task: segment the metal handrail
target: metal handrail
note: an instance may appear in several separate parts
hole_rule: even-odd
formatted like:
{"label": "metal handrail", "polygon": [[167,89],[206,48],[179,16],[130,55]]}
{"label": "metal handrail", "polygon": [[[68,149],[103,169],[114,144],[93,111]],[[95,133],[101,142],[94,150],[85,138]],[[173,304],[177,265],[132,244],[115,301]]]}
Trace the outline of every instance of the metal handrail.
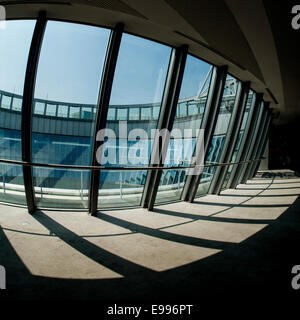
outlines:
{"label": "metal handrail", "polygon": [[19,165],[33,167],[41,167],[59,169],[91,170],[91,169],[95,170],[118,171],[143,170],[141,171],[148,170],[173,170],[186,169],[190,169],[198,167],[202,167],[204,168],[211,167],[226,166],[243,164],[253,162],[260,161],[266,158],[262,157],[256,159],[244,161],[236,162],[225,163],[209,164],[200,165],[180,166],[168,166],[170,167],[162,166],[157,166],[137,167],[139,166],[131,167],[118,167],[96,166],[89,166],[73,165],[51,164],[32,162],[20,161],[16,160],[0,159],[0,163],[4,163],[12,165]]}

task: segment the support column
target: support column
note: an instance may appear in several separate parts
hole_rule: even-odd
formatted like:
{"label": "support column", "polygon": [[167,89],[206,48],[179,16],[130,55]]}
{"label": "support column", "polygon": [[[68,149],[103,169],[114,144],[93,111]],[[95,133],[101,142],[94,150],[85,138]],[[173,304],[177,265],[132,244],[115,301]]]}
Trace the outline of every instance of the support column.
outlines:
{"label": "support column", "polygon": [[[234,106],[234,110],[229,123],[229,127],[226,134],[226,138],[222,152],[219,161],[221,163],[226,163],[230,162],[234,151],[235,146],[237,141],[245,110],[249,92],[250,88],[250,82],[240,82],[238,88]],[[227,173],[229,168],[228,166],[220,166],[217,167],[212,181],[208,193],[211,194],[219,194],[221,190]]]}
{"label": "support column", "polygon": [[[217,67],[213,70],[211,85],[203,119],[200,128],[204,130],[204,159],[206,159],[212,139],[218,116],[221,104],[222,98],[223,93],[226,80],[228,68],[227,66],[223,66]],[[202,175],[201,173],[200,175],[188,176],[186,182],[182,198],[182,200],[192,202],[194,201]]]}
{"label": "support column", "polygon": [[[266,147],[267,138],[269,130],[269,128],[272,118],[271,112],[269,109],[269,112],[266,124],[260,144],[256,155],[256,159],[262,158]],[[248,179],[252,179],[255,175],[259,167],[261,160],[255,162],[253,162],[250,170]]]}
{"label": "support column", "polygon": [[[256,93],[252,103],[252,107],[250,112],[249,119],[246,125],[245,130],[241,144],[241,147],[237,155],[236,162],[247,161],[248,157],[249,150],[254,133],[261,109],[263,94],[261,93]],[[239,164],[234,166],[231,173],[228,184],[229,188],[234,188],[236,187],[243,168],[243,164]]]}
{"label": "support column", "polygon": [[[104,141],[97,141],[96,138],[98,131],[102,129],[105,129],[106,125],[108,111],[110,98],[114,75],[118,57],[120,45],[124,27],[123,23],[118,23],[115,27],[111,32],[105,59],[101,81],[100,89],[98,99],[97,108],[97,112],[94,131],[93,140],[92,154],[91,161],[91,165],[94,166],[101,165],[97,162],[96,155],[97,150]],[[96,216],[98,207],[98,198],[100,179],[100,170],[93,170],[92,168],[91,172],[89,192],[89,213]]]}
{"label": "support column", "polygon": [[[167,129],[169,133],[172,130],[176,112],[185,66],[188,50],[188,46],[184,45],[172,50],[171,56],[162,102],[157,128],[159,130]],[[149,211],[153,210],[154,205],[162,173],[162,169],[157,170],[152,170],[148,172],[141,203],[143,208],[148,208]],[[169,137],[165,136],[162,139],[161,143],[156,143],[156,137],[154,142],[151,154],[151,161],[155,158],[159,159],[158,163],[153,163],[153,167],[163,166],[165,157],[168,149]]]}
{"label": "support column", "polygon": [[[22,161],[28,162],[32,162],[32,142],[31,133],[32,125],[33,103],[34,92],[39,58],[42,43],[47,21],[45,11],[41,11],[38,16],[35,27],[29,53],[25,76],[22,105],[21,135],[22,147]],[[32,214],[35,212],[36,208],[34,192],[32,167],[28,166],[23,166],[23,173],[25,192],[28,212]]]}
{"label": "support column", "polygon": [[[264,105],[264,109],[262,119],[259,124],[258,127],[257,134],[254,140],[253,141],[253,148],[252,148],[249,160],[254,160],[260,143],[263,131],[265,127],[268,115],[267,103],[265,101]],[[248,179],[251,167],[253,163],[251,162],[250,162],[245,165],[245,168],[244,173],[241,177],[240,183],[246,183]]]}

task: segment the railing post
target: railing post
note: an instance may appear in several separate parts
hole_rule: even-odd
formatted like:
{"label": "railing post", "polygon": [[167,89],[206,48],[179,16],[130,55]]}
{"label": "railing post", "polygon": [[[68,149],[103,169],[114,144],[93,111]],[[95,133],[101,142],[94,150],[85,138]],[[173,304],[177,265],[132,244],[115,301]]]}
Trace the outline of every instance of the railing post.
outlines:
{"label": "railing post", "polygon": [[41,199],[43,198],[43,193],[42,184],[40,185]]}
{"label": "railing post", "polygon": [[[175,118],[177,105],[179,97],[188,50],[188,46],[184,45],[180,47],[172,50],[168,72],[164,91],[162,101],[161,109],[157,127],[158,130],[166,129],[171,132]],[[153,208],[162,174],[162,169],[154,170],[148,171],[141,203],[142,207],[147,208],[150,212]],[[153,166],[163,166],[168,147],[164,148],[161,148],[159,143],[154,144],[151,153],[151,160],[154,154],[159,160],[159,164],[153,164]],[[166,137],[162,143],[163,146],[168,145],[168,140]]]}
{"label": "railing post", "polygon": [[[240,82],[238,86],[237,91],[233,112],[230,120],[229,127],[226,134],[226,138],[222,152],[219,158],[219,162],[224,163],[230,163],[238,138],[239,133],[242,123],[243,117],[246,107],[249,92],[250,88],[250,82]],[[217,167],[208,192],[210,194],[218,194],[220,193],[226,176],[229,168],[228,166],[221,166]]]}
{"label": "railing post", "polygon": [[[119,23],[112,31],[110,37],[105,60],[102,76],[100,89],[97,103],[98,107],[96,118],[94,131],[92,152],[91,165],[93,166],[100,165],[97,161],[96,156],[96,152],[98,148],[103,142],[99,142],[96,140],[97,132],[102,129],[105,129],[112,87],[115,70],[122,36],[124,27],[123,23]],[[100,170],[91,170],[90,184],[89,191],[89,213],[92,215],[96,215],[98,206],[98,198],[100,179]]]}
{"label": "railing post", "polygon": [[[200,128],[204,130],[204,159],[206,159],[208,154],[209,146],[212,140],[214,129],[216,125],[217,119],[221,104],[222,96],[226,80],[228,66],[223,66],[214,68],[212,75],[211,83],[208,95],[206,106]],[[182,200],[186,201],[193,202],[197,192],[198,186],[201,180],[202,174],[198,175],[191,175],[187,176],[186,182],[183,191],[182,196]]]}
{"label": "railing post", "polygon": [[123,194],[122,191],[123,193],[122,187],[123,189],[122,180],[122,171],[120,171],[119,181],[120,183],[120,199],[122,200]]}
{"label": "railing post", "polygon": [[[32,122],[33,104],[33,98],[38,64],[41,47],[47,21],[45,11],[41,11],[38,16],[34,31],[30,49],[28,59],[25,76],[22,107],[21,135],[22,137],[22,160],[26,162],[32,162],[32,153],[31,146],[32,148],[31,133]],[[31,166],[23,166],[23,173],[25,192],[28,212],[32,214],[36,209],[34,192],[32,168]]]}
{"label": "railing post", "polygon": [[7,192],[6,191],[5,187],[6,188],[5,186],[6,180],[5,178],[6,172],[4,169],[3,174],[3,193]]}
{"label": "railing post", "polygon": [[81,200],[83,200],[83,171],[80,171],[81,185]]}

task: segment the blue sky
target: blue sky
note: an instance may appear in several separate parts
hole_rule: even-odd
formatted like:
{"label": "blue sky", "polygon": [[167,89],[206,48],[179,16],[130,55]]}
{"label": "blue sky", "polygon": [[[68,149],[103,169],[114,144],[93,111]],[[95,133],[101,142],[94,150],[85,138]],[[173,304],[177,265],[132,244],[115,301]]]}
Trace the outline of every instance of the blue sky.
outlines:
{"label": "blue sky", "polygon": [[[35,97],[45,99],[78,103],[85,103],[96,104],[103,64],[110,32],[106,29],[70,23],[48,21],[40,57],[35,90]],[[163,91],[171,51],[170,47],[130,35],[123,34],[110,103],[117,104],[151,103],[160,101]],[[0,29],[0,89],[22,94],[27,57],[34,26],[34,21],[8,21],[4,30]],[[188,56],[180,98],[196,95],[209,69],[209,65],[193,57]]]}

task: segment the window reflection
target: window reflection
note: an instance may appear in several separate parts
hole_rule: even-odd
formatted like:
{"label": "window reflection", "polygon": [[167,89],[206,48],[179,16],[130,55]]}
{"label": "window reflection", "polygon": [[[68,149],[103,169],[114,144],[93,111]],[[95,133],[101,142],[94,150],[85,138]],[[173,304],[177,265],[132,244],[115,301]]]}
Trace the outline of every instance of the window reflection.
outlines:
{"label": "window reflection", "polygon": [[[118,128],[118,124],[113,120],[128,120],[127,133],[134,128],[141,128],[150,138],[151,134],[151,129],[156,129],[159,110],[166,77],[171,50],[169,47],[151,41],[126,34],[124,34],[121,42],[118,61],[116,68],[108,114],[108,120],[107,127],[117,132],[116,153],[117,162],[112,166],[129,166],[127,165],[147,166],[149,162],[151,147],[151,141],[140,137],[132,140],[119,133]],[[147,172],[145,171],[133,171],[121,172],[110,171],[108,172],[101,172],[100,181],[99,201],[98,203],[99,207],[106,207],[108,199],[112,199],[112,203],[118,203],[118,206],[126,206],[139,205]],[[152,116],[154,106],[156,118]],[[115,109],[115,105],[124,107]],[[140,118],[144,122],[137,122]]]}
{"label": "window reflection", "polygon": [[[239,133],[238,139],[234,149],[234,152],[231,161],[232,162],[240,161],[241,160],[236,158],[240,149],[242,140],[243,140],[245,128],[249,118],[249,115],[251,107],[253,107],[252,103],[255,93],[251,90],[250,89],[248,96],[246,104],[246,106],[242,121],[241,127]],[[231,172],[232,172],[233,166],[229,166],[222,188],[222,190],[226,189],[228,186],[229,188],[228,184]]]}
{"label": "window reflection", "polygon": [[[63,22],[49,21],[46,28],[38,66],[34,98],[47,101],[47,103],[36,101],[32,124],[32,156],[34,162],[53,164],[82,165],[90,165],[92,137],[94,121],[87,122],[82,120],[90,117],[92,107],[96,107],[101,77],[110,31],[102,28]],[[87,186],[89,182],[89,172],[78,172],[74,170],[62,170],[34,168],[33,172],[35,185],[37,189],[36,196],[37,205],[49,207],[67,207],[62,200],[58,202],[58,198],[72,196],[73,201],[65,201],[70,208],[77,208],[87,207]],[[90,106],[81,110],[81,104]],[[43,192],[37,192],[42,188]]]}
{"label": "window reflection", "polygon": [[[181,131],[183,139],[171,136],[166,158],[165,162],[165,166],[179,166],[189,165],[191,161],[196,142],[197,134],[197,129],[200,129],[207,98],[208,91],[210,84],[212,67],[203,61],[188,55],[181,88],[179,101],[177,107],[173,129]],[[170,201],[179,200],[181,195],[185,180],[187,169],[170,170],[163,170],[155,204]],[[185,136],[185,130],[192,130],[191,134]]]}
{"label": "window reflection", "polygon": [[[32,143],[33,161],[51,164],[90,165],[92,139],[101,75],[109,37],[110,31],[102,28],[55,21],[48,21],[39,60],[33,104]],[[171,48],[151,41],[130,35],[123,34],[112,90],[107,119],[107,127],[113,129],[117,134],[117,162],[109,165],[114,166],[148,166],[152,145],[151,140],[142,136],[132,139],[122,136],[118,130],[119,121],[128,121],[128,131],[139,127],[150,137],[157,124],[170,56]],[[7,21],[6,29],[0,31],[1,50],[0,57],[0,158],[21,160],[21,136],[20,129],[25,70],[35,21]],[[176,170],[163,169],[156,204],[180,199],[186,176],[186,170],[180,167],[190,164],[195,146],[196,129],[200,128],[210,85],[211,73],[211,65],[188,55],[173,128],[181,130],[192,129],[192,134],[182,149],[179,145],[180,139],[172,136],[168,148],[165,166],[178,166]],[[38,206],[68,208],[88,208],[90,170],[75,170],[34,167],[33,171],[35,195]],[[100,171],[99,208],[107,208],[139,205],[147,174],[146,170]],[[228,126],[233,109],[237,85],[237,80],[228,75],[217,123],[206,161],[210,163],[217,163],[223,147]],[[25,204],[24,184],[21,166],[0,164],[0,201]],[[246,110],[232,160],[236,159],[240,147],[248,117],[253,91],[248,98]],[[204,173],[199,187],[198,194],[206,193],[215,169],[207,169]],[[228,175],[222,188],[226,187]],[[131,153],[123,152],[127,148]]]}
{"label": "window reflection", "polygon": [[68,113],[69,107],[66,105],[59,105],[58,108],[57,116],[60,117],[66,118],[68,117]]}
{"label": "window reflection", "polygon": [[[226,136],[233,110],[235,100],[236,96],[236,91],[238,80],[229,75],[227,75],[224,89],[220,108],[217,120],[216,125],[212,139],[205,161],[206,164],[217,164],[219,160],[224,144]],[[198,187],[197,195],[202,195],[207,193],[212,179],[216,169],[216,167],[206,167],[202,174],[200,183]]]}
{"label": "window reflection", "polygon": [[57,106],[53,104],[47,104],[46,111],[46,115],[49,116],[56,116],[56,108]]}
{"label": "window reflection", "polygon": [[9,96],[2,95],[4,96],[2,96],[1,107],[4,109],[10,109],[12,98]]}
{"label": "window reflection", "polygon": [[22,108],[22,100],[23,99],[19,98],[14,97],[13,99],[12,106],[12,110],[17,111],[19,111],[20,112]]}
{"label": "window reflection", "polygon": [[[24,80],[29,50],[35,24],[35,21],[29,20],[21,20],[15,21],[11,20],[6,22],[6,27],[0,30],[0,41],[1,45],[0,56],[0,90],[1,94],[0,113],[0,158],[12,160],[22,160],[21,145],[21,122],[22,96],[24,88]],[[22,166],[0,163],[0,201],[19,204],[26,204],[25,198]]]}

